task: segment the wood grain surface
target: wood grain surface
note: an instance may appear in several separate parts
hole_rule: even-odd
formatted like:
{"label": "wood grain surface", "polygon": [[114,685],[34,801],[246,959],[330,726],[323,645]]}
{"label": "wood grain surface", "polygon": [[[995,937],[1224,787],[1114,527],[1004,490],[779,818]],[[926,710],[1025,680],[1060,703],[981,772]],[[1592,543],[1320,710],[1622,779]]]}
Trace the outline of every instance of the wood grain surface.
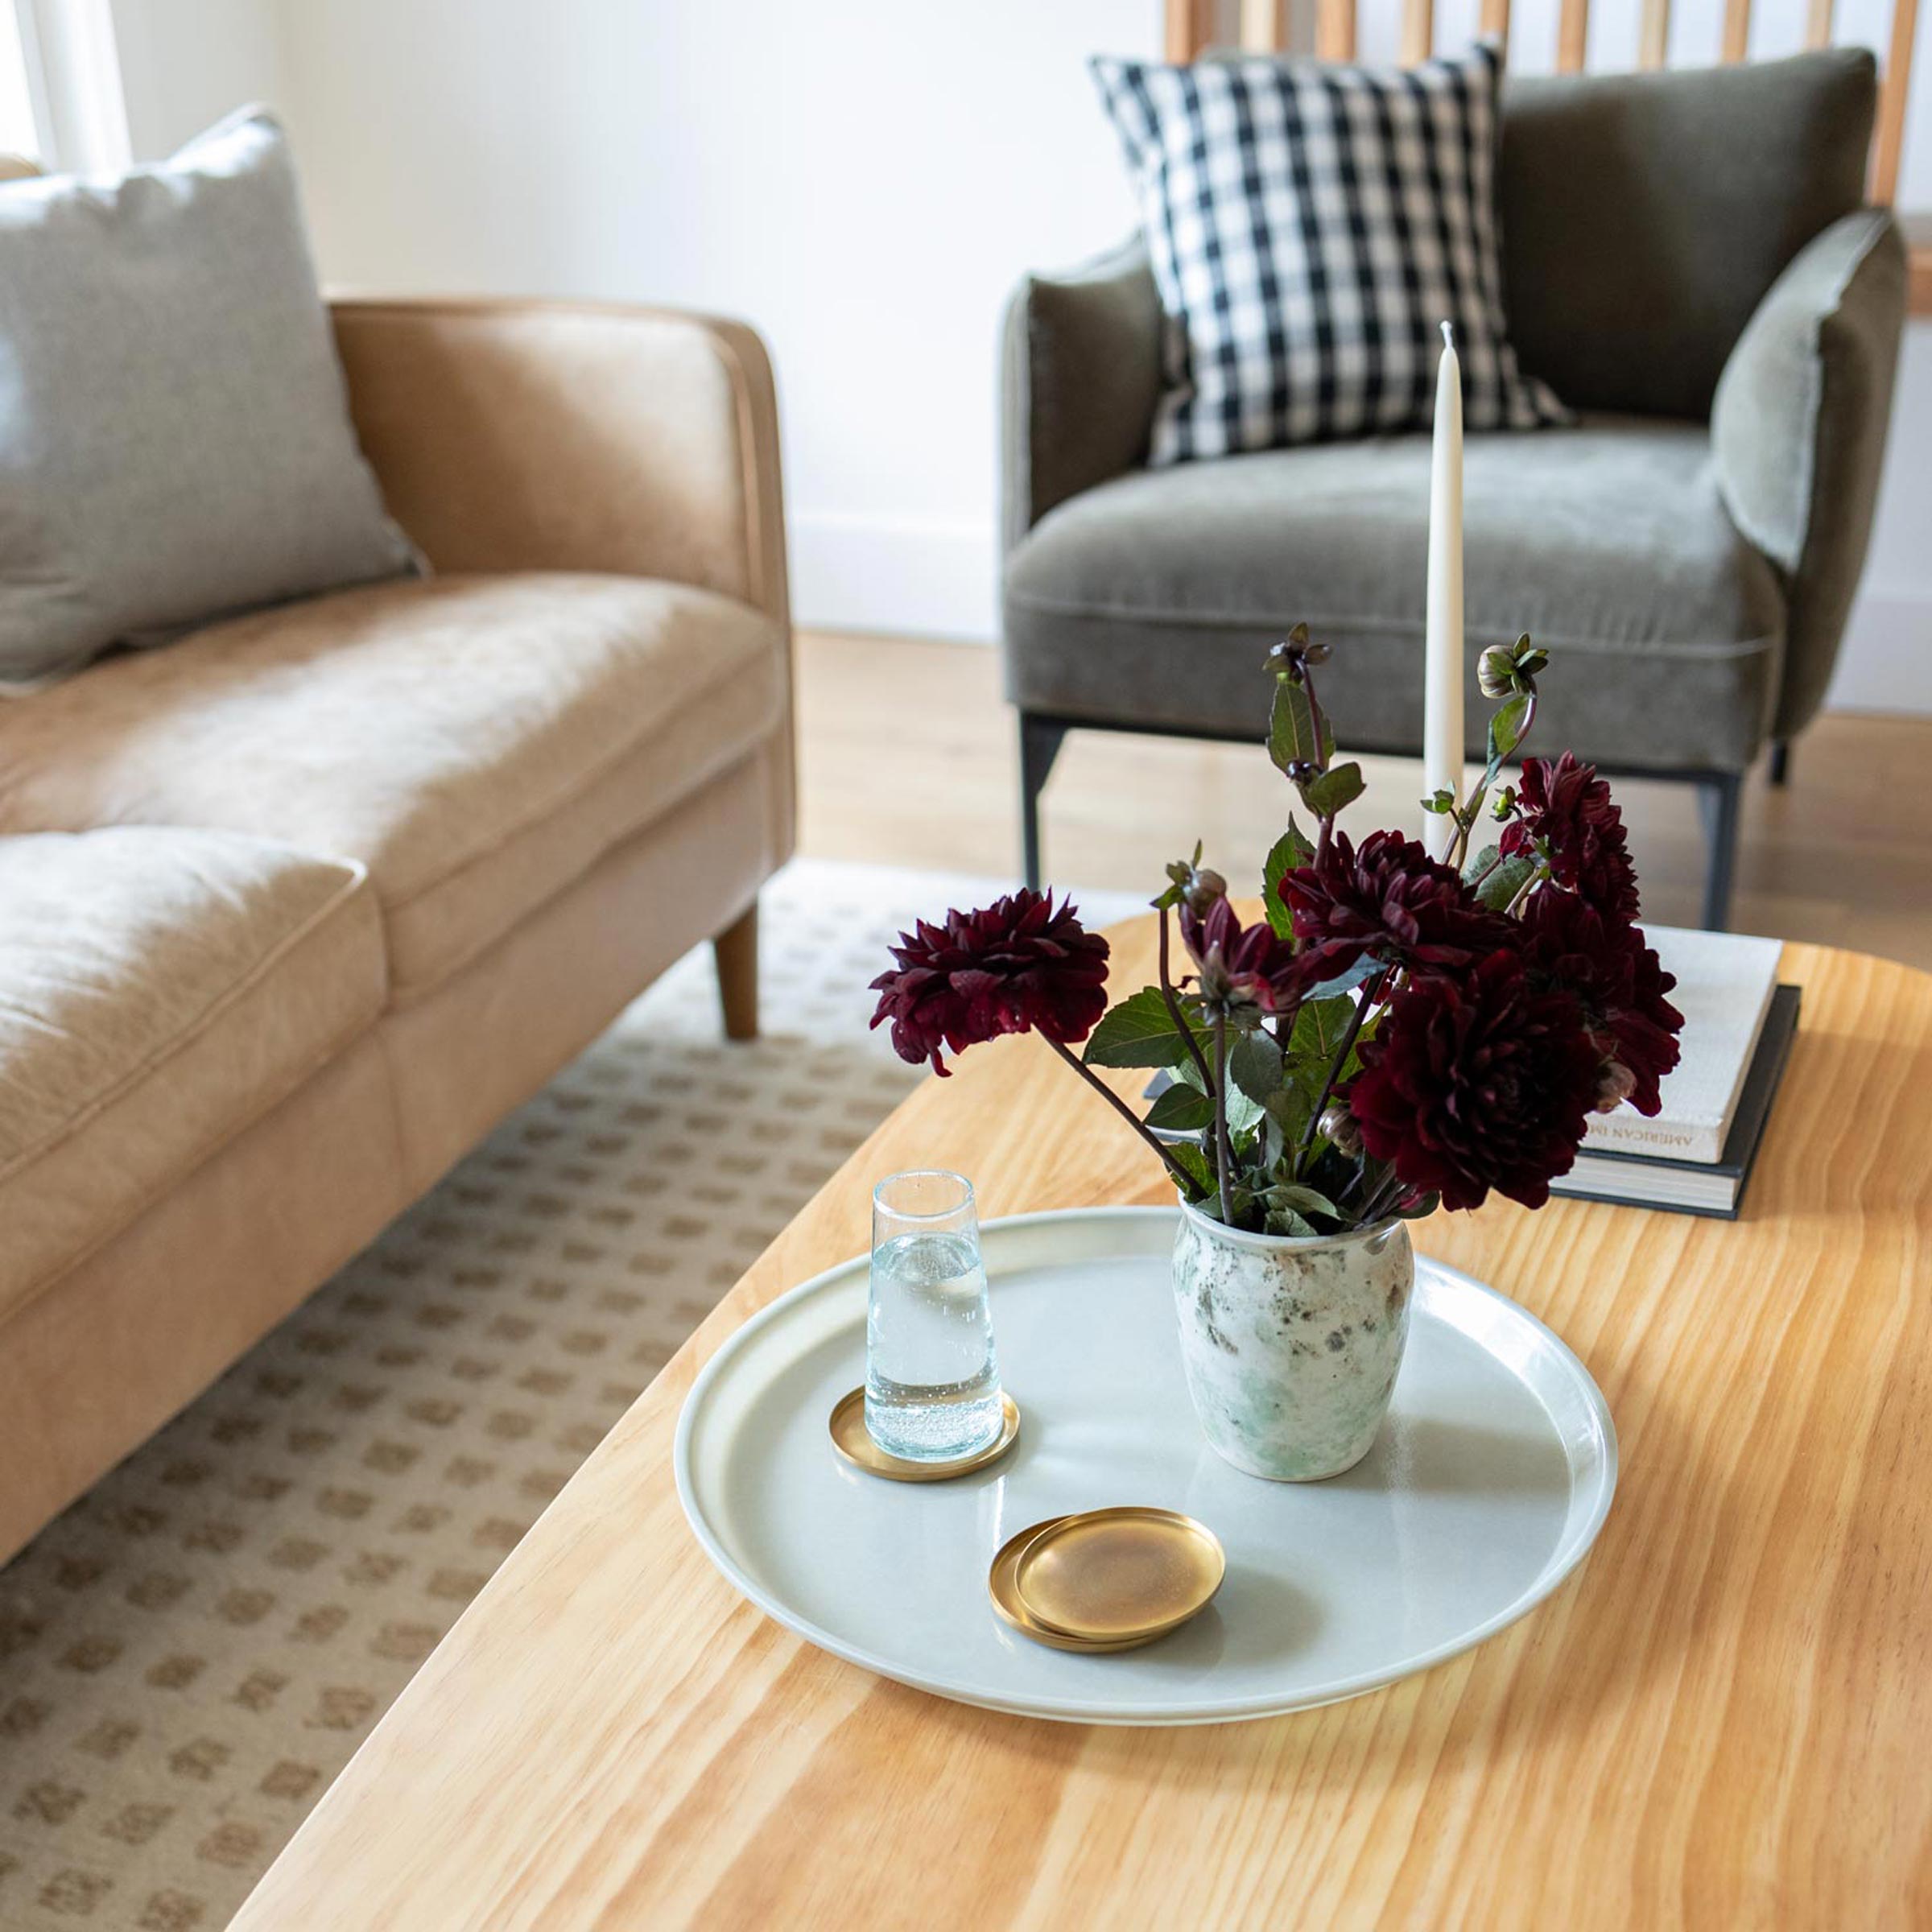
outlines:
{"label": "wood grain surface", "polygon": [[[1554,1327],[1604,1388],[1620,1435],[1622,1481],[1599,1545],[1554,1597],[1478,1649],[1386,1690],[1290,1719],[1180,1731],[1092,1729],[999,1716],[906,1690],[811,1649],[743,1603],[710,1567],[683,1521],[671,1476],[673,1425],[696,1370],[738,1323],[780,1291],[865,1247],[869,1181],[892,1168],[936,1162],[973,1174],[985,1213],[1162,1198],[1145,1150],[1030,1038],[1001,1041],[915,1092],[802,1213],[644,1394],[515,1550],[320,1803],[234,1922],[244,1930],[582,1927],[1283,1927],[1290,1926],[1866,1927],[1932,1926],[1932,979],[1865,956],[1793,947],[1785,972],[1806,985],[1802,1025],[1744,1220],[1736,1224],[1564,1201],[1534,1216],[1505,1203],[1421,1224],[1418,1246],[1496,1285]],[[1122,943],[1124,975],[1146,968],[1146,932]]]}

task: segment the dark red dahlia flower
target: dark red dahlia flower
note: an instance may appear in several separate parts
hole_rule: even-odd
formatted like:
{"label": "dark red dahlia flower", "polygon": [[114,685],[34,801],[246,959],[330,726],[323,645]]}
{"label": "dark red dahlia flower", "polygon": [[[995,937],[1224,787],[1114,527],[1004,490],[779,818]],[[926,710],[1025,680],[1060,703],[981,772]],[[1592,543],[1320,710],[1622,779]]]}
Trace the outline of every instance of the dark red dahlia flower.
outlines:
{"label": "dark red dahlia flower", "polygon": [[1566,751],[1556,761],[1533,758],[1524,760],[1516,791],[1519,815],[1504,828],[1498,843],[1505,857],[1546,851],[1554,879],[1608,915],[1629,923],[1638,916],[1640,904],[1636,872],[1627,848],[1627,834],[1608,782],[1597,777],[1596,769]]}
{"label": "dark red dahlia flower", "polygon": [[1067,1045],[1084,1040],[1106,1009],[1107,940],[1084,929],[1072,906],[1024,888],[985,909],[965,914],[950,910],[942,927],[922,921],[891,950],[898,965],[870,983],[881,994],[870,1026],[890,1019],[894,1051],[910,1062],[929,1061],[936,1073],[947,1075],[939,1052],[942,1043],[954,1052],[1003,1034],[1037,1031]]}
{"label": "dark red dahlia flower", "polygon": [[1522,922],[1526,962],[1542,984],[1571,993],[1580,1005],[1604,1059],[1628,1071],[1629,1084],[1612,1080],[1605,1088],[1648,1116],[1660,1111],[1659,1081],[1678,1063],[1683,1016],[1665,997],[1676,984],[1637,927],[1604,914],[1576,894],[1546,886],[1534,893],[1525,908]]}
{"label": "dark red dahlia flower", "polygon": [[1420,844],[1392,831],[1377,831],[1355,848],[1344,833],[1334,836],[1325,854],[1284,874],[1279,888],[1303,947],[1299,964],[1309,985],[1344,973],[1364,956],[1418,968],[1462,966],[1497,948],[1509,949],[1517,943],[1513,923],[1481,906],[1454,869],[1431,859]]}
{"label": "dark red dahlia flower", "polygon": [[1224,897],[1212,899],[1203,917],[1184,905],[1179,920],[1183,942],[1198,968],[1198,995],[1206,1005],[1224,1010],[1249,1002],[1267,1014],[1278,1012],[1297,996],[1304,981],[1294,949],[1263,922],[1243,927],[1231,903]]}
{"label": "dark red dahlia flower", "polygon": [[1411,1195],[1439,1193],[1448,1208],[1474,1208],[1492,1188],[1533,1208],[1547,1201],[1550,1181],[1571,1168],[1596,1098],[1601,1057],[1573,996],[1541,986],[1514,952],[1498,952],[1462,972],[1418,976],[1397,995],[1362,1053],[1363,1069],[1350,1084],[1346,1100],[1369,1154],[1390,1162]]}

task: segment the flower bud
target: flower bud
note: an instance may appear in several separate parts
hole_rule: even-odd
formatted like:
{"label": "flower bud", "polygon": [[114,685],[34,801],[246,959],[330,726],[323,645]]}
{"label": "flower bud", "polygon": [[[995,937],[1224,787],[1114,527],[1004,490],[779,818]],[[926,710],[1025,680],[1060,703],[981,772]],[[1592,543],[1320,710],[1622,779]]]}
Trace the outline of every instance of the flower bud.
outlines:
{"label": "flower bud", "polygon": [[1209,867],[1191,869],[1190,877],[1183,887],[1183,902],[1188,910],[1198,918],[1203,918],[1216,902],[1227,898],[1228,886],[1224,877]]}
{"label": "flower bud", "polygon": [[1636,1088],[1636,1079],[1632,1069],[1615,1060],[1606,1060],[1600,1070],[1594,1111],[1601,1113],[1610,1113],[1630,1097]]}
{"label": "flower bud", "polygon": [[1335,1103],[1325,1108],[1319,1121],[1319,1130],[1340,1153],[1348,1158],[1356,1158],[1362,1153],[1363,1141],[1359,1125],[1344,1103]]}
{"label": "flower bud", "polygon": [[1478,667],[1480,688],[1484,697],[1496,700],[1509,695],[1516,688],[1517,672],[1514,646],[1492,646],[1480,654]]}

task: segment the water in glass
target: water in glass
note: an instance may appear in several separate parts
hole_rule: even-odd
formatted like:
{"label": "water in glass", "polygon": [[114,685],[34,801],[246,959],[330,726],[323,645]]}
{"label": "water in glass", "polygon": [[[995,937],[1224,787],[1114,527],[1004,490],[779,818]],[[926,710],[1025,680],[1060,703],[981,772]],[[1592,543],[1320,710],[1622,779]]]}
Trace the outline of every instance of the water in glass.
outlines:
{"label": "water in glass", "polygon": [[875,1190],[865,1408],[867,1430],[887,1452],[912,1460],[950,1460],[972,1454],[996,1439],[1002,1426],[1001,1390],[972,1188],[962,1177],[935,1170],[892,1176]]}

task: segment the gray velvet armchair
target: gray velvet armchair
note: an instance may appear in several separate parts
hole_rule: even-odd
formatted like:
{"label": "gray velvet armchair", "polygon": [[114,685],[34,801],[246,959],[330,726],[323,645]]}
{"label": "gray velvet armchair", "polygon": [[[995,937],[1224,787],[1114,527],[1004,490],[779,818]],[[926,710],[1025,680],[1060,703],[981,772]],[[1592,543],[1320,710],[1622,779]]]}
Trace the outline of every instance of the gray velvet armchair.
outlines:
{"label": "gray velvet armchair", "polygon": [[[1470,437],[1465,456],[1468,751],[1480,753],[1476,656],[1525,630],[1561,658],[1546,688],[1538,737],[1616,774],[1682,778],[1700,788],[1711,843],[1704,922],[1727,923],[1742,776],[1769,742],[1780,777],[1785,747],[1819,708],[1865,556],[1905,303],[1905,253],[1890,216],[1862,204],[1876,89],[1871,57],[1848,50],[1711,71],[1515,81],[1507,85],[1500,182],[1510,332],[1522,362],[1579,413],[1575,427]],[[1067,731],[1087,727],[1221,738],[1257,737],[1265,647],[1300,619],[1333,647],[1323,696],[1356,751],[1418,753],[1429,454],[1426,436],[1324,444],[1147,469],[1144,454],[1159,383],[1164,317],[1138,240],[1081,270],[1025,281],[1009,308],[1004,345],[1004,644],[1007,694],[1019,712],[1026,872],[1038,882],[1038,795]]]}

